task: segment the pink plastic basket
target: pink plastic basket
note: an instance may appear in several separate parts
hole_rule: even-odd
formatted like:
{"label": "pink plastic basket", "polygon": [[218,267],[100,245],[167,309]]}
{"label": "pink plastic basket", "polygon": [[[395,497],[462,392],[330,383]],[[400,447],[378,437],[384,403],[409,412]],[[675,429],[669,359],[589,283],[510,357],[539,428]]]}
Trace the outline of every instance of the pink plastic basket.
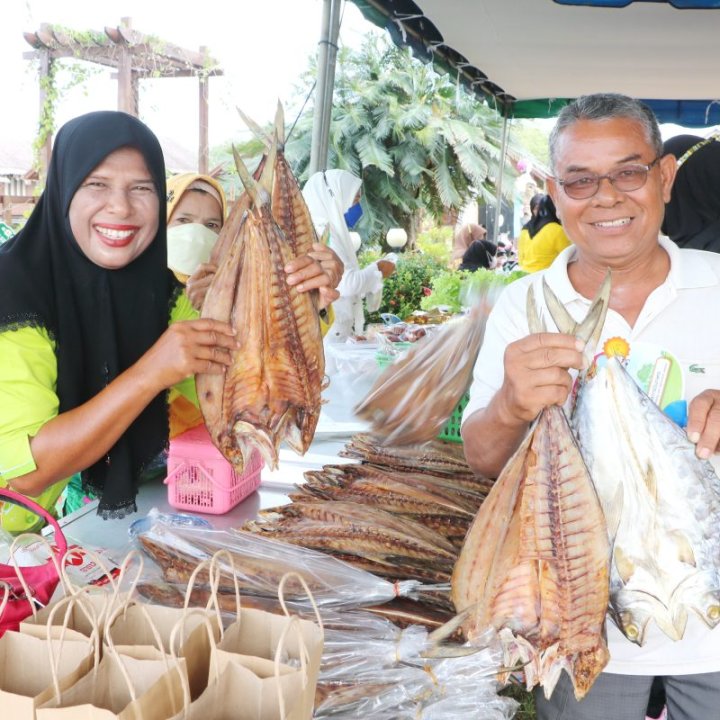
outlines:
{"label": "pink plastic basket", "polygon": [[243,472],[238,473],[213,444],[205,426],[201,425],[185,432],[170,441],[167,469],[168,474],[164,482],[168,487],[168,503],[177,509],[214,514],[226,513],[258,488],[261,481],[261,471],[264,465],[258,450],[254,451]]}

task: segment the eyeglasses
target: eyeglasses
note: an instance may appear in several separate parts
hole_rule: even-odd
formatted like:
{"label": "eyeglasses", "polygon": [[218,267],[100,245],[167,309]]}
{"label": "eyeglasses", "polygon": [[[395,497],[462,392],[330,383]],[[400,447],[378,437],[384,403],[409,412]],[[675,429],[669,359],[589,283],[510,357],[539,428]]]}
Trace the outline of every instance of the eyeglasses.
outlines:
{"label": "eyeglasses", "polygon": [[630,192],[639,189],[645,185],[649,171],[661,160],[659,156],[649,164],[629,164],[603,175],[587,172],[581,172],[573,173],[562,179],[557,180],[558,184],[562,186],[566,194],[573,199],[587,199],[594,196],[598,191],[602,180],[606,178],[616,190],[623,192]]}

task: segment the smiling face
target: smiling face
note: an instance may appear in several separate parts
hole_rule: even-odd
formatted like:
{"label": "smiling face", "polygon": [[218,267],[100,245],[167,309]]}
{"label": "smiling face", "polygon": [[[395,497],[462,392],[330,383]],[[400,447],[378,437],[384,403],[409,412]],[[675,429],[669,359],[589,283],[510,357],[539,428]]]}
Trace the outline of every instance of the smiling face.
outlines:
{"label": "smiling face", "polygon": [[118,269],[126,266],[139,256],[149,247],[157,233],[159,221],[159,201],[156,189],[141,152],[133,148],[125,147],[111,153],[86,177],[73,196],[69,209],[69,219],[72,232],[83,253],[95,264],[106,269]]}
{"label": "smiling face", "polygon": [[222,208],[216,199],[208,193],[201,190],[189,189],[183,195],[178,202],[172,214],[168,227],[194,223],[201,224],[218,234],[223,225]]}
{"label": "smiling face", "polygon": [[[658,249],[658,235],[675,172],[675,159],[666,155],[648,173],[646,183],[639,189],[627,192],[618,191],[606,178],[602,180],[594,197],[580,200],[571,199],[554,180],[549,180],[549,189],[566,234],[578,249],[578,260],[605,267],[620,268],[629,267],[645,261]],[[589,172],[603,175],[630,164],[650,165],[656,158],[654,148],[648,140],[642,125],[634,119],[620,117],[606,120],[580,120],[564,129],[558,138],[555,159],[555,175],[561,179],[575,173]]]}

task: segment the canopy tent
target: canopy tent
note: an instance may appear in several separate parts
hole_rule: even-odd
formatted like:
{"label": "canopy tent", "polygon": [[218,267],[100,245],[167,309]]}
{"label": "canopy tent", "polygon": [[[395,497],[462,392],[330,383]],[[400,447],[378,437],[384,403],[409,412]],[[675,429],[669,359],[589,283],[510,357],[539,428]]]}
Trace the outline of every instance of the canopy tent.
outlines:
{"label": "canopy tent", "polygon": [[409,44],[420,57],[437,61],[477,93],[490,97],[503,115],[518,118],[553,116],[569,99],[592,92],[618,92],[646,100],[661,121],[696,127],[720,124],[720,52],[716,51],[720,26],[720,0],[506,0],[383,0],[353,0],[367,19],[387,29],[397,44]]}

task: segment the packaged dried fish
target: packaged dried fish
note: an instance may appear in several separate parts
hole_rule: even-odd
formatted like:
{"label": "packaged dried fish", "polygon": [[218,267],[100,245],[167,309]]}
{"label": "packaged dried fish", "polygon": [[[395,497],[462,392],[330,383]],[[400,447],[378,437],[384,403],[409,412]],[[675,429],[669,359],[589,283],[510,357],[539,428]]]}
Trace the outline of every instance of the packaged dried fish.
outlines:
{"label": "packaged dried fish", "polygon": [[[185,585],[199,562],[209,559],[220,549],[227,549],[233,558],[235,574],[243,592],[270,597],[276,596],[279,581],[288,572],[293,571],[301,575],[308,584],[319,606],[354,607],[382,603],[397,597],[410,597],[422,584],[413,580],[392,583],[325,554],[240,531],[226,531],[172,527],[159,521],[137,534],[137,540],[145,552],[152,557],[161,568],[166,582]],[[221,592],[235,592],[231,566],[221,559]],[[286,585],[286,598],[302,603],[306,600],[302,585],[291,580]],[[200,572],[199,583],[208,583],[207,573]]]}
{"label": "packaged dried fish", "polygon": [[382,439],[383,444],[407,445],[427,442],[437,436],[469,387],[476,358],[483,341],[488,316],[500,291],[504,286],[498,283],[488,286],[486,294],[482,297],[469,316],[446,324],[436,332],[422,339],[402,357],[387,368],[355,411],[358,417],[371,423],[372,432]]}

